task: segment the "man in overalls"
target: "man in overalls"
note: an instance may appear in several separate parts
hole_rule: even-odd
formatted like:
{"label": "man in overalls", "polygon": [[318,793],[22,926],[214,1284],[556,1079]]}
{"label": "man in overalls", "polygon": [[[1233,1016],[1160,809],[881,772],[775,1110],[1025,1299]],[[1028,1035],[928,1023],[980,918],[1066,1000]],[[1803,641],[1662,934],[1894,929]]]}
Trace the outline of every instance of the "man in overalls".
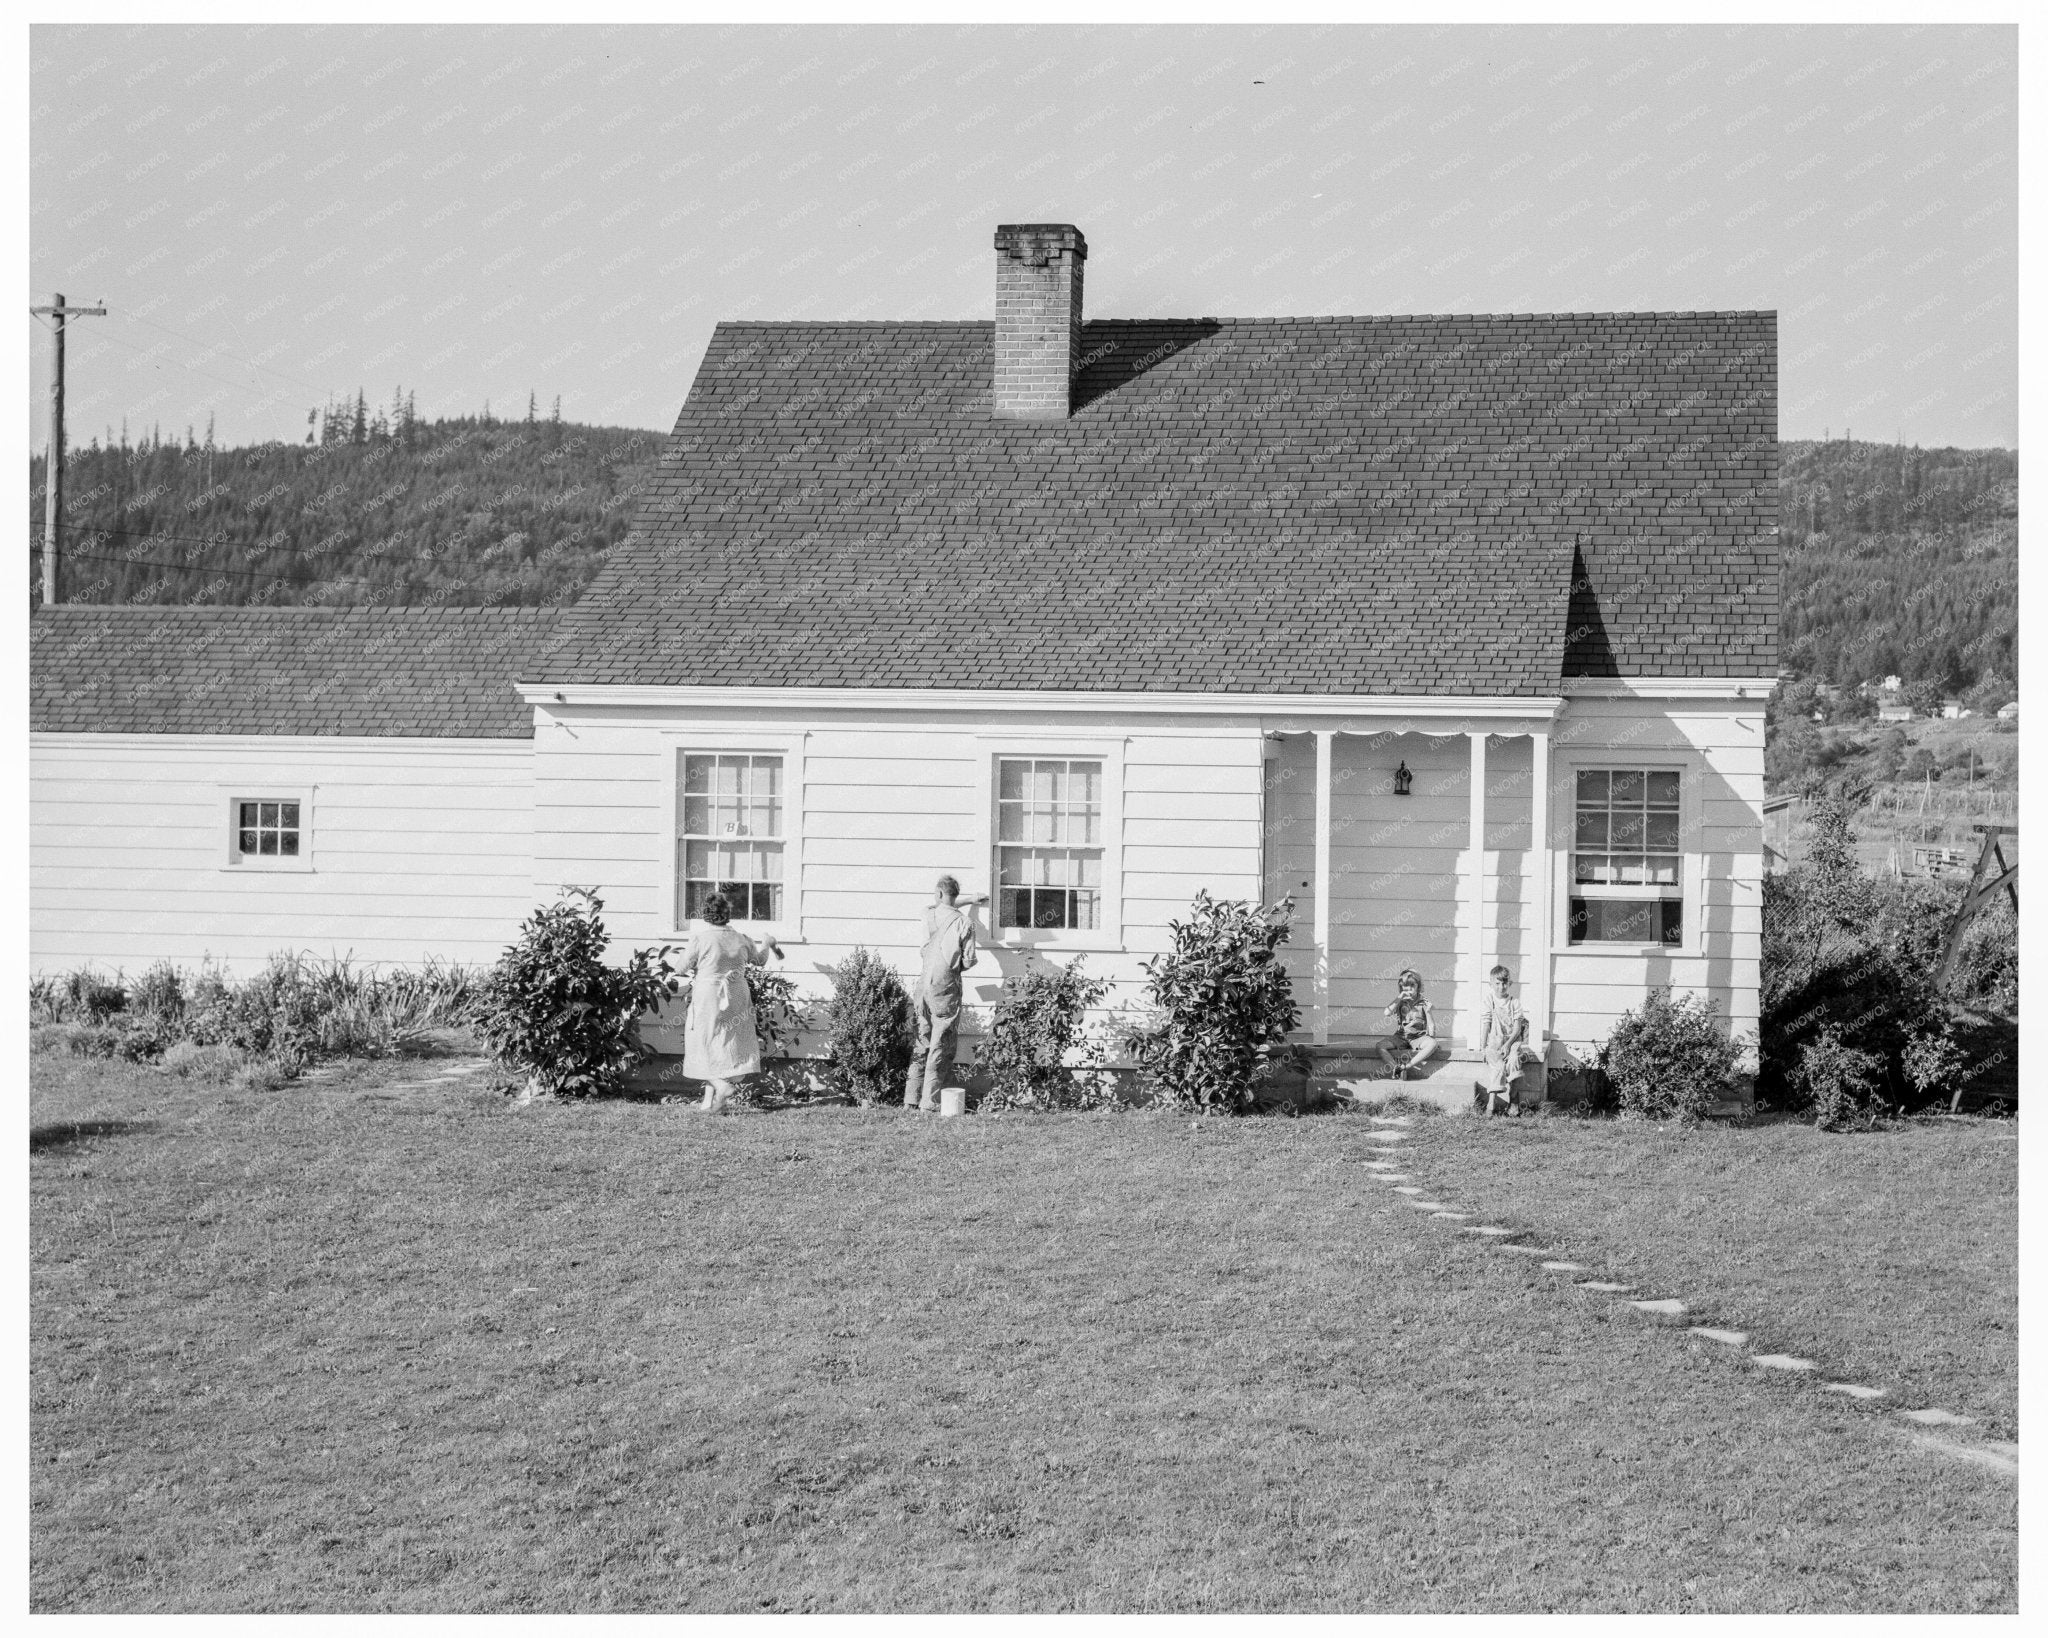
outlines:
{"label": "man in overalls", "polygon": [[[917,1020],[917,1036],[905,1088],[904,1108],[937,1111],[942,1087],[953,1083],[964,972],[974,964],[978,953],[976,930],[970,914],[958,905],[959,883],[948,874],[936,881],[935,902],[922,913],[923,940],[920,977],[914,997]],[[968,903],[984,902],[978,895]]]}

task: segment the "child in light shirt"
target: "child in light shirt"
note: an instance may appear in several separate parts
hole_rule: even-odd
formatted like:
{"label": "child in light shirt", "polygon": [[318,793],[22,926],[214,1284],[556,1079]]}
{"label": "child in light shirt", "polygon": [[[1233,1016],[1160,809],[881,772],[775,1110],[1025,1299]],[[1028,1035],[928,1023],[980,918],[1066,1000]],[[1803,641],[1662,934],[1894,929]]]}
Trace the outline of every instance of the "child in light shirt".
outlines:
{"label": "child in light shirt", "polygon": [[1414,969],[1404,969],[1398,977],[1398,997],[1383,1010],[1393,1024],[1393,1033],[1379,1043],[1378,1051],[1392,1079],[1406,1079],[1409,1070],[1423,1065],[1438,1049],[1430,1003],[1423,997],[1423,980]]}

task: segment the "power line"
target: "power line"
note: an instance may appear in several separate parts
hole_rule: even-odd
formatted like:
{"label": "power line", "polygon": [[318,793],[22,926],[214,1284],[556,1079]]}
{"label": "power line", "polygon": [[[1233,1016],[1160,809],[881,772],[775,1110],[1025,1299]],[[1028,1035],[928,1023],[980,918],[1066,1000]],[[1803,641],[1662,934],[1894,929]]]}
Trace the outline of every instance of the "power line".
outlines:
{"label": "power line", "polygon": [[[232,381],[191,364],[172,361],[176,367],[205,378],[238,393],[247,392],[249,383]],[[150,350],[111,331],[99,332],[99,337],[151,358]],[[153,359],[155,367],[163,368],[163,360]]]}
{"label": "power line", "polygon": [[234,543],[235,537],[231,535],[196,537],[155,530],[129,529],[113,526],[91,526],[73,524],[71,526],[88,535],[117,535],[127,538],[157,539],[202,545],[225,545]]}
{"label": "power line", "polygon": [[249,367],[263,371],[302,387],[331,397],[332,387],[315,387],[306,380],[237,354],[218,344],[207,342],[137,313],[118,310],[114,316],[145,324],[197,346],[203,347]]}

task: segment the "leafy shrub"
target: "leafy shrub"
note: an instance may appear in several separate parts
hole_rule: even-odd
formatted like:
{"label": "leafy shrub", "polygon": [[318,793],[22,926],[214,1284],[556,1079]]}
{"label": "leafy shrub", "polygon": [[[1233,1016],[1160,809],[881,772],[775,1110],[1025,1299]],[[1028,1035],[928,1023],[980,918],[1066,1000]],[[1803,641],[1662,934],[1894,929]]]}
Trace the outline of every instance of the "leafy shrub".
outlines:
{"label": "leafy shrub", "polygon": [[540,907],[522,924],[519,940],[505,951],[484,982],[476,1009],[476,1026],[492,1054],[505,1066],[526,1076],[533,1090],[549,1095],[588,1096],[619,1092],[627,1071],[647,1053],[638,1036],[637,1021],[675,991],[667,948],[636,951],[625,968],[610,967],[602,959],[610,941],[601,919],[602,901],[592,889],[571,889],[552,905]]}
{"label": "leafy shrub", "polygon": [[1601,1050],[1601,1064],[1622,1110],[1653,1119],[1704,1119],[1716,1104],[1735,1095],[1742,1049],[1718,1023],[1716,1003],[1690,993],[1674,998],[1667,987],[1649,990],[1640,1009],[1625,1012]]}
{"label": "leafy shrub", "polygon": [[431,962],[419,970],[398,970],[386,975],[357,970],[347,958],[337,958],[322,968],[306,968],[304,976],[313,996],[319,1050],[323,1056],[389,1056],[418,1048],[431,1029],[465,1021],[474,1008],[478,985],[467,968]]}
{"label": "leafy shrub", "polygon": [[756,1032],[764,1056],[781,1056],[794,1046],[802,1030],[809,1025],[808,1009],[799,997],[795,981],[787,973],[750,963],[744,971],[756,1024]]}
{"label": "leafy shrub", "polygon": [[225,1048],[237,1061],[254,1055],[266,1058],[288,1079],[318,1057],[349,1054],[380,1055],[413,1047],[428,1028],[466,1022],[478,988],[472,970],[443,963],[381,975],[358,971],[346,957],[319,964],[300,956],[279,953],[256,977],[238,985],[210,962],[189,974],[168,961],[157,962],[126,990],[86,970],[66,975],[37,977],[30,985],[31,1018],[43,1029],[71,1032],[38,1038],[37,1050],[64,1050],[143,1061],[165,1058],[180,1045]]}
{"label": "leafy shrub", "polygon": [[183,1038],[199,1044],[217,1044],[227,1041],[234,1028],[234,996],[232,984],[216,966],[209,963],[202,965],[187,986]]}
{"label": "leafy shrub", "polygon": [[1091,1075],[1077,1077],[1067,1063],[1068,1056],[1081,1040],[1086,1013],[1108,993],[1108,980],[1086,977],[1079,956],[1064,968],[1047,962],[1005,981],[979,1062],[993,1080],[982,1107],[992,1110],[1007,1107],[1048,1109],[1092,1107],[1107,1100],[1098,1079]]}
{"label": "leafy shrub", "polygon": [[75,1026],[53,1022],[32,1023],[29,1034],[31,1054],[50,1053],[68,1053]]}
{"label": "leafy shrub", "polygon": [[1811,1106],[1810,1081],[1801,1068],[1803,1050],[1831,1029],[1833,1044],[1873,1058],[1888,1101],[1929,1094],[1908,1070],[1907,1054],[1915,1040],[1943,1034],[1972,1007],[2010,1016],[2017,1010],[2017,926],[2009,901],[1994,902],[1965,933],[1947,994],[1933,985],[1941,948],[1966,886],[1955,880],[1874,881],[1858,875],[1847,843],[1847,810],[1837,800],[1816,809],[1816,841],[1807,865],[1765,878],[1759,1099],[1792,1109]]}
{"label": "leafy shrub", "polygon": [[1817,1128],[1828,1129],[1870,1125],[1885,1111],[1882,1096],[1883,1058],[1844,1043],[1838,1026],[1828,1025],[1801,1047],[1796,1076],[1812,1109]]}
{"label": "leafy shrub", "polygon": [[1758,1098],[1788,1108],[1810,1101],[1799,1065],[1804,1047],[1832,1028],[1838,1042],[1878,1057],[1880,1064],[1897,1063],[1911,1034],[1939,1020],[1945,1009],[1931,982],[1946,919],[1943,888],[1925,882],[1878,884],[1857,872],[1846,806],[1837,796],[1816,801],[1807,865],[1765,878]]}
{"label": "leafy shrub", "polygon": [[912,1001],[892,968],[865,948],[859,946],[836,967],[827,969],[834,984],[828,1011],[834,1072],[843,1089],[859,1103],[869,1105],[900,1098],[907,1076],[914,1043],[915,1023]]}
{"label": "leafy shrub", "polygon": [[185,985],[180,970],[169,961],[159,961],[150,967],[130,989],[127,999],[127,1010],[139,1020],[146,1020],[158,1027],[159,1032],[173,1039],[181,1027],[186,1004]]}
{"label": "leafy shrub", "polygon": [[88,966],[63,975],[36,975],[30,983],[30,1015],[32,1023],[74,1023],[103,1024],[127,1005],[127,995],[118,979],[105,979]]}
{"label": "leafy shrub", "polygon": [[1292,898],[1261,909],[1241,901],[1217,901],[1198,889],[1188,920],[1171,922],[1172,948],[1144,964],[1155,1017],[1128,1033],[1129,1044],[1144,1071],[1171,1101],[1184,1107],[1234,1113],[1250,1111],[1277,1070],[1299,1056],[1285,1041],[1301,1018],[1277,947],[1289,938]]}
{"label": "leafy shrub", "polygon": [[[2009,899],[2001,896],[1984,909],[1965,932],[1959,945],[1954,970],[1955,994],[1963,1001],[2009,1018],[2018,1013],[2018,917]],[[1955,889],[1958,894],[1965,890],[1959,884]]]}
{"label": "leafy shrub", "polygon": [[279,954],[272,957],[261,972],[231,993],[228,1042],[254,1056],[272,1060],[287,1077],[302,1072],[321,1052],[321,1013],[317,994],[304,963],[295,955]]}
{"label": "leafy shrub", "polygon": [[1910,1038],[1902,1054],[1902,1070],[1907,1081],[1923,1100],[1937,1099],[1954,1091],[1962,1082],[1966,1059],[1951,1030],[1945,1025],[1939,1029],[1920,1032]]}

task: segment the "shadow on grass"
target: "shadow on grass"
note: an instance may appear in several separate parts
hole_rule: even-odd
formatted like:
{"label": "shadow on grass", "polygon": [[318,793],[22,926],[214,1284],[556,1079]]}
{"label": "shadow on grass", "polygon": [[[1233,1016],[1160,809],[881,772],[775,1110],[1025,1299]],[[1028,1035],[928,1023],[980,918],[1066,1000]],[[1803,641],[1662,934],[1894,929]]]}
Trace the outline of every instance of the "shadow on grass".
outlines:
{"label": "shadow on grass", "polygon": [[30,1127],[30,1154],[37,1154],[76,1147],[95,1139],[134,1135],[156,1130],[156,1122],[117,1120],[89,1120],[60,1122]]}

